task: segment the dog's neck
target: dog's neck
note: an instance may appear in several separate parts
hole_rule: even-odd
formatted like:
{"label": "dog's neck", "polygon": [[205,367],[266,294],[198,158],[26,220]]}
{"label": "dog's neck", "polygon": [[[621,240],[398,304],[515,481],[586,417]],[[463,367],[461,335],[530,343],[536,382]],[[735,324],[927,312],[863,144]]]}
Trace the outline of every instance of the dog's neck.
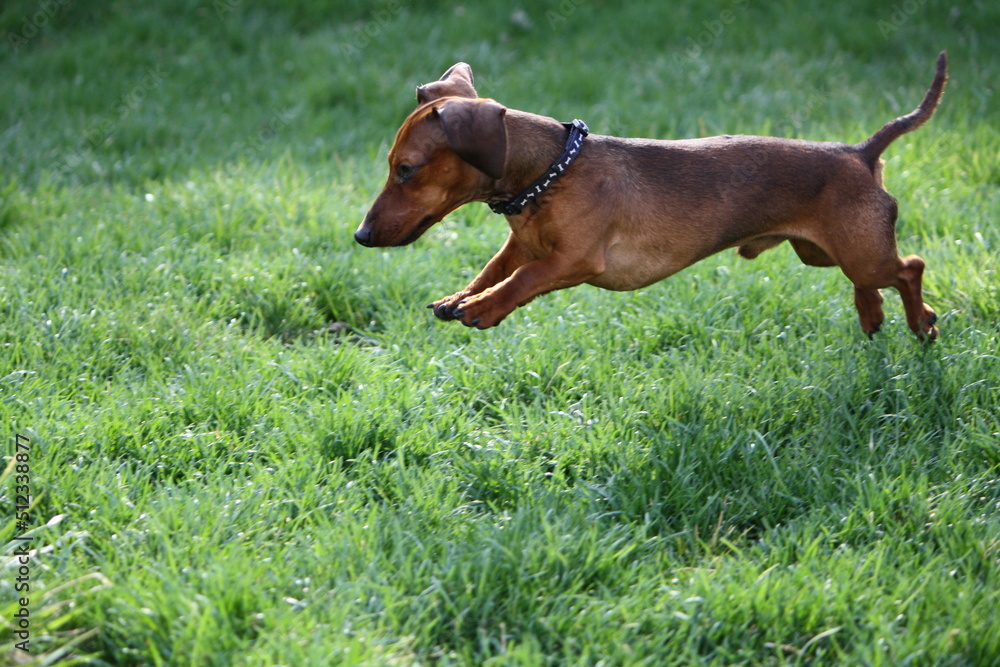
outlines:
{"label": "dog's neck", "polygon": [[565,147],[568,132],[565,126],[555,119],[515,110],[509,108],[505,117],[508,138],[507,157],[503,178],[496,182],[496,189],[490,194],[494,198],[510,198],[521,192],[539,177],[560,155]]}

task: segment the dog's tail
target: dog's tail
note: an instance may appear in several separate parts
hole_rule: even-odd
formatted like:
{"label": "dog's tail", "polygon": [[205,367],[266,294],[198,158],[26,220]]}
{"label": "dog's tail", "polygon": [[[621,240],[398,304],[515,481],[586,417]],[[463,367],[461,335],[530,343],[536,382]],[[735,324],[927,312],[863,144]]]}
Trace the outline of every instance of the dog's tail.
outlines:
{"label": "dog's tail", "polygon": [[874,169],[876,163],[880,156],[890,144],[902,134],[917,129],[932,116],[942,96],[947,76],[947,61],[946,52],[942,51],[939,55],[937,60],[935,77],[922,102],[913,112],[890,121],[866,140],[854,146],[870,168]]}

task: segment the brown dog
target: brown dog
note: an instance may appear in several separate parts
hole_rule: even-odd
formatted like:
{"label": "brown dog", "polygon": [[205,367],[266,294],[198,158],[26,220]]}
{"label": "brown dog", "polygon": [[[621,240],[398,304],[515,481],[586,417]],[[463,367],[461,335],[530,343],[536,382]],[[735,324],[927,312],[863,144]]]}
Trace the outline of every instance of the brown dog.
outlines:
{"label": "brown dog", "polygon": [[[871,337],[884,321],[879,288],[894,287],[900,292],[909,326],[921,340],[932,341],[937,336],[936,315],[921,299],[924,262],[919,256],[899,257],[894,236],[897,202],[883,187],[881,154],[894,139],[927,121],[940,101],[946,78],[946,55],[941,52],[932,85],[917,110],[888,123],[868,139],[855,145],[755,136],[726,136],[670,141],[590,135],[543,116],[505,108],[496,101],[477,97],[469,65],[457,63],[438,81],[417,88],[418,107],[404,122],[389,153],[389,179],[354,236],[364,246],[396,246],[411,243],[447,214],[470,201],[484,201],[506,215],[511,231],[503,247],[465,289],[430,305],[437,317],[481,328],[489,328],[538,295],[584,283],[612,290],[633,290],[654,283],[718,251],[734,246],[748,260],[787,239],[805,265],[839,267],[853,283],[862,329]],[[529,184],[541,194],[524,198]]]}

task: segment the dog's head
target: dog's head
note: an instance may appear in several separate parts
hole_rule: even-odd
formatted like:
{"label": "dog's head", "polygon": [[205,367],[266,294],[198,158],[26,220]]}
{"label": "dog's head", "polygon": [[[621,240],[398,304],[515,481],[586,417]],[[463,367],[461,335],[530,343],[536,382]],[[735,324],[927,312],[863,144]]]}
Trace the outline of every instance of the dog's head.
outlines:
{"label": "dog's head", "polygon": [[479,98],[474,88],[471,68],[466,63],[457,63],[438,80],[417,88],[418,108],[403,122],[388,156],[389,172],[387,182],[355,234],[355,239],[363,245],[373,247],[406,245],[416,240],[429,228],[457,208],[484,195],[493,183],[503,177],[507,151],[507,139],[504,118],[507,109],[492,99]]}

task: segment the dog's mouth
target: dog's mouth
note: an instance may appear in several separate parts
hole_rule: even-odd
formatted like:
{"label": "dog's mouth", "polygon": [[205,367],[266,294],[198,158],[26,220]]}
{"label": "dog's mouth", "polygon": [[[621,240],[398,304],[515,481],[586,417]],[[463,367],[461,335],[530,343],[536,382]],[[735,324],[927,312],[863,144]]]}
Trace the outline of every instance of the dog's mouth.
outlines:
{"label": "dog's mouth", "polygon": [[427,215],[422,218],[414,230],[408,235],[400,241],[397,245],[402,246],[408,245],[412,243],[422,236],[430,227],[438,221],[433,215]]}

